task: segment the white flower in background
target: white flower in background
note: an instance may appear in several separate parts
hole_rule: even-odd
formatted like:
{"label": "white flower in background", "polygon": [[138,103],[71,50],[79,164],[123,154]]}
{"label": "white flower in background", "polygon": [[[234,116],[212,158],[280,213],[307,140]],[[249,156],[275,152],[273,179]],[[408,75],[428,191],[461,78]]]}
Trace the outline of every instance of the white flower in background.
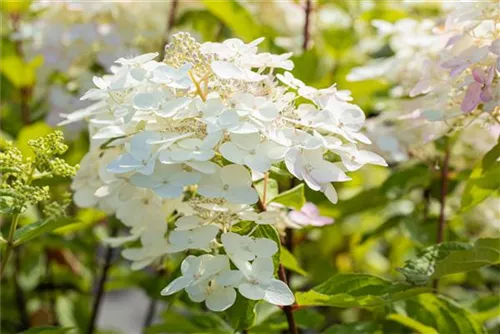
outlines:
{"label": "white flower in background", "polygon": [[[82,162],[90,168],[76,176],[73,187],[76,191],[75,201],[84,206],[97,206],[115,214],[130,230],[127,236],[107,240],[116,245],[139,239],[141,246],[123,250],[123,256],[132,261],[135,269],[143,268],[172,253],[190,250],[228,255],[187,256],[182,265],[182,276],[171,283],[161,294],[168,295],[185,288],[192,301],[204,302],[210,310],[221,311],[231,306],[236,298],[236,287],[246,298],[266,300],[277,305],[288,305],[293,302],[293,295],[283,282],[275,279],[272,258],[279,250],[275,240],[250,235],[263,225],[278,226],[283,219],[285,207],[268,212],[256,212],[259,195],[252,181],[252,175],[266,173],[279,163],[314,191],[322,191],[332,203],[338,200],[332,182],[342,182],[350,179],[339,165],[349,171],[359,169],[365,164],[386,164],[381,158],[366,150],[357,148],[359,143],[370,143],[361,131],[365,120],[363,111],[352,103],[349,92],[339,91],[335,85],[322,89],[308,87],[288,72],[275,76],[274,69],[292,70],[291,54],[276,55],[258,52],[259,39],[247,44],[237,38],[220,43],[198,44],[187,32],[172,35],[172,42],[165,47],[165,59],[157,62],[155,53],[118,59],[110,74],[94,78],[95,86],[82,98],[93,100],[93,105],[67,117],[69,122],[88,117],[91,136],[90,159]],[[254,226],[245,236],[235,233],[237,226],[243,222]],[[343,162],[335,163],[327,161],[334,154]],[[240,270],[230,270],[231,263]],[[172,231],[168,227],[171,222],[174,226]],[[305,99],[309,103],[297,103]]]}
{"label": "white flower in background", "polygon": [[[499,74],[498,69],[500,51],[498,47],[498,31],[500,27],[500,13],[497,1],[483,2],[473,2],[459,1],[450,9],[446,18],[438,18],[419,21],[404,19],[393,24],[379,21],[374,21],[382,41],[389,37],[389,46],[394,53],[391,57],[374,60],[372,64],[353,70],[348,77],[352,81],[376,78],[381,78],[393,85],[391,92],[392,99],[379,104],[385,111],[379,115],[380,121],[370,120],[371,124],[390,128],[390,136],[384,131],[381,135],[379,128],[372,132],[378,151],[393,160],[399,161],[408,159],[412,152],[420,150],[428,143],[450,132],[462,129],[482,119],[485,131],[495,126],[500,102]],[[483,111],[487,117],[478,117]]]}

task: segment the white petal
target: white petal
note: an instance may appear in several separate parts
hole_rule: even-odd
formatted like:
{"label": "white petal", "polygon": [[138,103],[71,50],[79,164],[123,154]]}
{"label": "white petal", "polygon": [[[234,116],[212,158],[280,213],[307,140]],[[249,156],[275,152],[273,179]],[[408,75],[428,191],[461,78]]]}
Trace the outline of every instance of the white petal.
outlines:
{"label": "white petal", "polygon": [[272,279],[268,287],[267,287],[264,299],[268,302],[275,305],[291,305],[295,302],[294,296],[292,292],[288,286],[284,282],[280,280]]}
{"label": "white petal", "polygon": [[270,239],[264,238],[256,238],[255,241],[254,245],[252,249],[255,254],[256,255],[260,257],[270,257],[275,254],[278,250],[278,248],[276,242]]}
{"label": "white petal", "polygon": [[220,77],[224,79],[240,79],[244,76],[243,73],[242,69],[241,69],[232,63],[231,62],[223,61],[214,61],[211,63],[211,67],[215,74]]}
{"label": "white petal", "polygon": [[247,283],[243,283],[238,286],[239,293],[245,297],[245,298],[253,300],[259,300],[263,299],[266,295],[266,290],[263,289],[263,288],[256,284]]}
{"label": "white petal", "polygon": [[261,153],[262,152],[257,152],[256,154],[252,154],[245,157],[244,162],[251,169],[258,172],[263,173],[267,172],[271,167],[271,162],[269,158]]}
{"label": "white petal", "polygon": [[329,183],[328,183],[324,186],[325,188],[323,191],[323,192],[327,198],[331,203],[336,204],[338,200],[338,196],[336,191],[333,185]]}
{"label": "white petal", "polygon": [[224,197],[229,201],[236,204],[253,204],[257,203],[258,199],[258,195],[257,191],[253,188],[247,187],[231,187]]}
{"label": "white petal", "polygon": [[119,137],[125,135],[125,131],[119,126],[111,125],[113,126],[102,127],[104,128],[99,129],[99,131],[92,136],[92,139],[107,139]]}
{"label": "white petal", "polygon": [[240,271],[236,270],[228,270],[219,274],[216,280],[217,283],[223,286],[232,286],[239,285],[241,280],[243,279],[243,275]]}
{"label": "white petal", "polygon": [[88,187],[84,187],[79,189],[74,193],[73,199],[76,205],[80,207],[92,207],[96,205],[98,201],[98,197],[94,196],[95,189],[93,188]]}
{"label": "white petal", "polygon": [[207,284],[203,283],[202,283],[190,286],[185,289],[190,299],[195,302],[200,302],[204,301],[208,297],[207,290]]}
{"label": "white petal", "polygon": [[161,295],[163,296],[167,296],[175,293],[183,289],[189,285],[193,280],[193,278],[191,277],[186,276],[182,276],[177,278],[161,291]]}
{"label": "white petal", "polygon": [[218,312],[223,311],[227,309],[233,305],[236,299],[236,293],[233,287],[226,287],[224,288],[218,288],[211,293],[206,300],[206,307],[212,311]]}
{"label": "white petal", "polygon": [[187,162],[186,164],[200,172],[206,174],[214,174],[217,170],[218,165],[210,161],[205,161],[203,162]]}
{"label": "white petal", "polygon": [[248,153],[244,150],[238,147],[238,146],[231,142],[226,142],[220,146],[220,152],[224,158],[234,163],[238,164],[242,164],[244,163],[244,159]]}
{"label": "white petal", "polygon": [[236,164],[231,164],[233,165],[228,165],[222,168],[221,173],[220,171],[220,176],[222,183],[226,185],[248,187],[251,185],[251,176],[248,170],[244,167],[240,165]]}
{"label": "white petal", "polygon": [[170,184],[163,184],[163,185],[153,188],[154,192],[163,198],[176,198],[182,195],[183,189],[183,187],[181,186]]}
{"label": "white petal", "polygon": [[232,134],[230,135],[231,141],[239,147],[245,150],[245,151],[249,151],[257,148],[257,146],[261,141],[261,137],[259,133],[253,133],[251,134]]}

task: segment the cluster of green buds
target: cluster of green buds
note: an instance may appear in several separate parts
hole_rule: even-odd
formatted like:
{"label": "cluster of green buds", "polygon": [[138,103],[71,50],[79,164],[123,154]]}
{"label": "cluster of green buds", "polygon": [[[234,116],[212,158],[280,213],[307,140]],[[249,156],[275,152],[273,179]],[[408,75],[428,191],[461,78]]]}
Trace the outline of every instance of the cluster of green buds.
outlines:
{"label": "cluster of green buds", "polygon": [[[6,214],[18,214],[26,210],[28,205],[42,202],[50,200],[50,196],[49,187],[41,182],[34,182],[55,177],[71,177],[75,175],[79,166],[72,166],[65,162],[60,156],[65,153],[68,148],[64,143],[64,138],[61,131],[55,131],[55,132],[34,140],[30,140],[28,144],[33,151],[34,157],[24,157],[19,149],[14,146],[10,141],[4,143],[0,153],[0,168],[2,181],[0,187],[0,212]],[[63,212],[69,203],[69,200],[64,200],[60,203],[55,202],[44,205],[44,212],[50,215]],[[62,198],[70,198],[67,196]]]}

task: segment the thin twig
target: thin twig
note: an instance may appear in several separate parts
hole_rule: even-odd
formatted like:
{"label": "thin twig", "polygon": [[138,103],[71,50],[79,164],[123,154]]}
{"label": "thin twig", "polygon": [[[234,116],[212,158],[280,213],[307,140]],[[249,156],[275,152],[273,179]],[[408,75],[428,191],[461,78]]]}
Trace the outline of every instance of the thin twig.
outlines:
{"label": "thin twig", "polygon": [[[293,313],[293,309],[291,305],[286,305],[288,306],[283,306],[283,310],[287,319],[288,327],[289,334],[297,334],[298,332],[296,324]],[[285,269],[281,263],[279,267],[278,273],[279,277],[284,283],[288,285]]]}
{"label": "thin twig", "polygon": [[[449,175],[449,169],[450,149],[449,144],[445,151],[441,168],[440,185],[440,211],[438,223],[437,237],[436,241],[438,245],[444,240],[444,236],[445,224],[446,220],[445,213],[446,199],[448,191]],[[434,280],[433,283],[434,290],[437,291],[439,280]]]}
{"label": "thin twig", "polygon": [[[288,325],[289,334],[296,334],[298,333],[296,324],[293,313],[293,309],[292,306],[288,305],[289,306],[283,306],[283,310],[287,319]],[[278,273],[279,278],[286,284],[288,285],[285,269],[280,262]],[[266,206],[265,204],[259,196],[259,198],[257,204],[256,204],[259,211],[261,212],[266,211]]]}
{"label": "thin twig", "polygon": [[170,34],[175,23],[176,16],[178,7],[178,0],[172,0],[171,3],[169,11],[168,16],[167,24],[165,28],[164,36],[161,47],[162,48],[160,54],[160,59],[163,59],[165,55],[165,46],[169,41]]}
{"label": "thin twig", "polygon": [[20,216],[20,214],[16,214],[13,218],[11,222],[11,225],[9,231],[8,237],[6,243],[6,247],[3,255],[2,255],[0,267],[0,278],[2,278],[5,270],[12,250],[14,246],[14,236],[18,223]]}
{"label": "thin twig", "polygon": [[[143,326],[144,329],[148,328],[152,323],[154,319],[155,313],[156,315],[157,309],[158,299],[154,298],[152,298],[148,307],[145,320]],[[156,273],[158,277],[161,277],[168,273],[167,272],[166,268],[159,268]]]}
{"label": "thin twig", "polygon": [[20,318],[20,326],[19,330],[22,331],[27,329],[30,327],[30,323],[29,316],[27,311],[27,307],[26,300],[24,293],[19,283],[19,277],[21,264],[20,257],[20,248],[16,248],[18,249],[14,249],[14,271],[15,269],[13,280],[14,278],[16,300],[16,304]]}
{"label": "thin twig", "polygon": [[[287,227],[285,230],[285,240],[284,245],[287,250],[292,254],[293,254],[294,246],[294,230],[291,228]],[[286,274],[287,282],[291,282],[290,281],[292,275],[292,273],[290,270],[286,270]]]}
{"label": "thin twig", "polygon": [[[97,319],[102,301],[104,296],[105,288],[105,284],[107,280],[109,270],[111,266],[111,262],[113,255],[113,249],[110,245],[105,248],[104,260],[97,286],[96,294],[93,302],[90,320],[88,329],[87,333],[92,334],[95,332]],[[112,237],[116,236],[118,231],[117,227],[113,225],[110,233]]]}
{"label": "thin twig", "polygon": [[[47,290],[47,298],[48,298],[50,314],[54,317],[52,323],[54,325],[58,325],[58,320],[56,316],[56,300],[55,296],[56,292],[55,291]],[[51,268],[52,258],[51,258],[49,250],[46,250],[46,279],[47,283],[50,287],[54,285],[52,272]]]}
{"label": "thin twig", "polygon": [[306,51],[308,47],[310,39],[310,17],[312,6],[311,0],[306,0],[305,9],[305,20],[303,32],[303,50]]}
{"label": "thin twig", "polygon": [[263,192],[262,201],[263,203],[267,203],[267,192],[268,180],[269,176],[267,172],[264,174],[263,185]]}

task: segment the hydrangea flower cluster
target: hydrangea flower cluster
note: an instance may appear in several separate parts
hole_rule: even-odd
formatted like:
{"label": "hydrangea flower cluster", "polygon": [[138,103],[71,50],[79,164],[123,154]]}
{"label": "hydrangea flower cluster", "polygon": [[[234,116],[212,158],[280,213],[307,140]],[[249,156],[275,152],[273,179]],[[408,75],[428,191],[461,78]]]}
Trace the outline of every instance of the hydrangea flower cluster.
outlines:
{"label": "hydrangea flower cluster", "polygon": [[[170,2],[109,2],[87,1],[82,2],[67,0],[56,1],[38,0],[31,3],[31,11],[37,14],[28,20],[22,20],[20,30],[12,38],[22,41],[24,54],[41,54],[45,63],[37,70],[37,83],[34,95],[47,94],[51,112],[47,120],[51,125],[61,121],[57,114],[66,111],[69,105],[73,109],[83,108],[88,105],[83,101],[79,101],[78,96],[90,88],[92,73],[101,68],[107,68],[112,65],[115,59],[124,54],[135,54],[156,50],[161,47],[166,38],[168,17],[170,9]],[[65,84],[59,82],[48,85],[55,73],[64,76]],[[186,7],[195,7],[194,3],[182,3],[179,12]]]}
{"label": "hydrangea flower cluster", "polygon": [[500,39],[499,30],[500,10],[498,1],[474,3],[462,4],[447,16],[444,32],[451,34],[445,48],[441,50],[438,60],[425,60],[424,65],[426,69],[423,77],[410,92],[410,96],[416,96],[420,94],[427,94],[429,99],[446,109],[448,114],[440,118],[449,118],[460,112],[470,113],[479,108],[488,113],[497,112],[500,101],[498,82],[498,73],[500,69]]}
{"label": "hydrangea flower cluster", "polygon": [[379,117],[371,119],[367,125],[378,149],[390,160],[398,161],[408,159],[408,150],[413,152],[424,144],[430,142],[451,131],[460,130],[477,125],[474,129],[485,133],[475,135],[496,141],[498,131],[500,98],[498,93],[499,71],[498,65],[499,27],[500,13],[497,0],[492,2],[458,3],[448,15],[442,27],[430,20],[418,21],[405,19],[392,24],[377,21],[373,24],[378,28],[379,34],[390,36],[390,46],[394,53],[391,57],[375,61],[370,65],[355,69],[349,76],[352,81],[378,77],[386,78],[395,86],[391,91],[392,100],[381,107],[386,110]]}
{"label": "hydrangea flower cluster", "polygon": [[[252,182],[274,168],[283,168],[314,191],[321,191],[333,203],[337,202],[337,194],[332,183],[348,181],[347,172],[356,170],[367,164],[385,165],[385,161],[377,155],[358,147],[359,143],[370,144],[369,139],[361,132],[365,119],[363,111],[351,102],[349,92],[339,91],[334,85],[325,89],[310,88],[287,71],[294,69],[290,53],[279,55],[258,52],[259,39],[247,44],[238,39],[230,39],[220,43],[197,43],[188,33],[177,33],[166,47],[164,61],[156,61],[157,53],[144,54],[132,59],[119,58],[108,76],[94,77],[95,88],[88,91],[82,98],[97,101],[87,109],[67,116],[68,122],[88,118],[91,138],[91,149],[81,163],[81,169],[73,183],[76,204],[83,207],[96,206],[117,216],[130,230],[130,235],[112,240],[114,244],[140,239],[142,247],[123,250],[123,256],[133,262],[133,269],[140,269],[157,261],[167,254],[199,249],[207,254],[199,256],[190,255],[181,263],[182,276],[176,279],[161,292],[166,295],[185,289],[193,301],[204,302],[213,311],[223,311],[234,303],[237,289],[242,296],[252,300],[264,300],[277,305],[293,304],[294,297],[287,285],[274,277],[275,269],[272,258],[279,250],[274,240],[252,236],[254,229],[246,235],[236,234],[233,227],[244,221],[251,221],[256,225],[277,223],[280,212],[261,212],[255,204],[261,200]],[[175,224],[169,233],[167,220]]]}

